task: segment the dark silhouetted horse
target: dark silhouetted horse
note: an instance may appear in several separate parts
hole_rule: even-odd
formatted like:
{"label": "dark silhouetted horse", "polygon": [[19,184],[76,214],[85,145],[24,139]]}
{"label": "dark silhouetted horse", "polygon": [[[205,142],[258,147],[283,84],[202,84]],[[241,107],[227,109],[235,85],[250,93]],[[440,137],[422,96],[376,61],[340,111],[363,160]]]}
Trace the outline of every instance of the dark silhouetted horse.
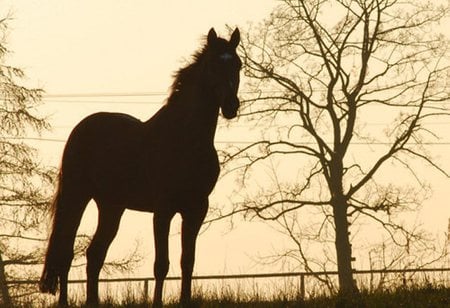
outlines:
{"label": "dark silhouetted horse", "polygon": [[126,208],[154,213],[153,220],[155,247],[154,275],[156,279],[153,302],[154,306],[161,306],[163,283],[169,269],[168,246],[169,225],[174,215],[180,212],[182,219],[182,251],[181,262],[182,274],[181,303],[189,303],[191,296],[191,281],[194,262],[196,238],[208,209],[208,197],[215,185],[219,174],[219,163],[214,144],[214,138],[220,108],[225,118],[231,119],[236,116],[239,105],[238,92],[241,61],[235,51],[241,38],[237,28],[233,33],[229,41],[218,37],[213,28],[207,34],[207,42],[203,49],[195,54],[193,63],[177,72],[167,103],[145,123],[123,113],[96,113],[82,120],[71,132],[64,150],[57,189],[53,204],[53,225],[40,284],[40,291],[55,294],[59,280],[59,305],[67,305],[67,279],[73,256],[74,241],[81,218],[89,200],[94,199],[98,208],[98,226],[87,251],[87,304],[98,305],[98,278],[108,249],[118,230],[120,218]]}

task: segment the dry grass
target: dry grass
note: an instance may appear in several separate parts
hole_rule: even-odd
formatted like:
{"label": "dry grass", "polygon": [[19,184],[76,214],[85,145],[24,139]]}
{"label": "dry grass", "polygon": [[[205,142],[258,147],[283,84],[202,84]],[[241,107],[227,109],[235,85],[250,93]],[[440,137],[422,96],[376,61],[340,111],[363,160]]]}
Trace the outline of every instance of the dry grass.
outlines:
{"label": "dry grass", "polygon": [[[320,308],[337,307],[365,307],[369,308],[376,307],[414,307],[418,308],[425,307],[431,307],[436,308],[450,307],[450,288],[430,285],[400,288],[369,293],[370,292],[362,291],[360,296],[349,300],[345,300],[336,296],[316,296],[305,301],[296,297],[296,295],[288,292],[269,299],[257,294],[250,295],[248,294],[241,295],[227,291],[214,292],[210,291],[199,293],[193,297],[192,307],[216,308],[229,307],[259,307],[263,308],[276,307]],[[105,308],[128,307],[149,307],[151,302],[144,300],[142,296],[137,296],[131,291],[129,293],[122,294],[119,301],[111,294],[106,297],[100,307]],[[15,306],[19,307],[56,307],[56,303],[50,303],[48,298],[46,299],[41,298],[41,300],[31,299]],[[176,299],[169,299],[164,307],[180,307]],[[80,300],[73,299],[70,307],[83,307]]]}

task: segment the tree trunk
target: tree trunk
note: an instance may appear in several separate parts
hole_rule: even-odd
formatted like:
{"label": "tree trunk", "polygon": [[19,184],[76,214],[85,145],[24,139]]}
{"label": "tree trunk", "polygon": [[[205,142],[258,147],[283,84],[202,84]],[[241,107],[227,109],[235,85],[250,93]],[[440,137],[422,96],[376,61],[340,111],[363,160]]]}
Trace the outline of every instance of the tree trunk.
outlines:
{"label": "tree trunk", "polygon": [[353,278],[352,267],[352,252],[349,237],[349,223],[347,217],[347,209],[348,207],[345,201],[334,200],[336,201],[332,202],[336,234],[335,241],[337,261],[339,284],[339,293],[344,296],[353,295],[359,291]]}
{"label": "tree trunk", "polygon": [[0,251],[0,291],[1,297],[0,302],[1,306],[7,307],[11,307],[12,305],[11,298],[9,293],[9,289],[8,289],[4,263],[3,261],[2,254]]}

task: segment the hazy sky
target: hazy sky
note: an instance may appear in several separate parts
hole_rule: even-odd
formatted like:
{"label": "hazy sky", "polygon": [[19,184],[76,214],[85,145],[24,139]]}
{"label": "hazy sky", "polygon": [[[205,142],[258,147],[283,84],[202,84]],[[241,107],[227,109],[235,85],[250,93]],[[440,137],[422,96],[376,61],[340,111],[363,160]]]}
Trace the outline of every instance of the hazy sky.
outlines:
{"label": "hazy sky", "polygon": [[[10,63],[24,68],[30,85],[41,87],[49,94],[166,92],[171,83],[171,76],[201,45],[203,37],[212,26],[221,34],[226,34],[225,25],[246,27],[249,21],[257,21],[268,15],[277,2],[266,0],[178,1],[108,0],[0,0],[3,15],[9,11],[11,16],[8,46],[14,52],[10,58]],[[276,237],[275,233],[260,235],[268,230],[255,222],[239,226],[233,233],[225,234],[226,227],[214,227],[201,236],[197,255],[196,272],[205,273],[232,273],[252,271],[251,257],[271,250],[277,243],[270,240]],[[120,111],[130,113],[143,119],[148,118],[163,102],[165,95],[156,95],[151,98],[145,97],[143,101],[133,98],[82,98],[86,103],[80,103],[66,97],[55,98],[47,97],[42,110],[49,115],[53,130],[47,136],[64,140],[72,127],[87,114],[100,110]],[[113,244],[112,253],[120,251],[123,243],[133,242],[135,238],[141,238],[143,250],[149,261],[139,275],[152,275],[151,264],[153,260],[153,240],[151,236],[151,216],[144,214],[129,213],[122,222],[118,240]],[[440,179],[435,184],[435,197],[428,205],[428,216],[426,223],[441,230],[450,215],[450,206],[442,207],[450,184]],[[35,143],[42,151],[44,160],[56,164],[60,158],[63,142]],[[179,245],[179,236],[173,236],[171,250],[171,271],[178,273]],[[96,213],[91,208],[88,212],[84,225],[91,230]],[[129,104],[110,104],[122,100],[130,100]],[[440,150],[448,151],[448,145]],[[176,232],[177,221],[172,229]]]}
{"label": "hazy sky", "polygon": [[[249,21],[257,22],[270,13],[276,2],[267,0],[235,0],[219,1],[201,0],[191,1],[95,0],[11,0],[0,2],[4,15],[9,11],[12,18],[9,29],[8,46],[13,52],[9,60],[11,64],[24,68],[28,77],[27,84],[42,87],[49,96],[56,94],[166,92],[171,84],[173,72],[180,68],[203,43],[203,38],[213,26],[221,36],[227,34],[226,26],[246,26]],[[228,226],[219,226],[211,228],[199,239],[196,269],[198,273],[249,272],[253,263],[250,257],[261,251],[257,248],[248,250],[249,246],[259,242],[269,250],[273,247],[260,241],[261,229],[254,223],[239,227],[237,232],[227,234]],[[44,137],[65,140],[75,124],[88,114],[101,110],[127,112],[142,119],[148,118],[163,104],[166,94],[142,98],[125,97],[111,98],[69,98],[65,97],[45,98],[41,111],[47,115],[53,127],[52,132],[44,133]],[[127,212],[123,217],[119,233],[110,250],[111,255],[122,255],[127,244],[140,240],[141,249],[147,260],[142,269],[133,275],[152,276],[153,244],[151,218],[150,214]],[[41,160],[58,166],[64,142],[37,142],[32,143],[42,151]],[[171,250],[171,274],[179,274],[179,218],[172,223]],[[91,205],[85,214],[81,229],[94,232],[96,216],[95,207]],[[126,103],[115,104],[110,101]]]}
{"label": "hazy sky", "polygon": [[151,1],[135,0],[131,1],[79,0],[75,1],[47,0],[16,0],[3,2],[2,7],[9,8],[14,19],[11,23],[10,45],[15,54],[14,59],[18,65],[25,67],[30,78],[39,81],[41,86],[49,93],[120,91],[165,91],[169,85],[172,72],[178,68],[183,57],[187,58],[199,46],[200,40],[212,26],[220,33],[224,33],[225,25],[245,25],[248,20],[258,20],[267,15],[276,2],[267,0],[187,1]]}

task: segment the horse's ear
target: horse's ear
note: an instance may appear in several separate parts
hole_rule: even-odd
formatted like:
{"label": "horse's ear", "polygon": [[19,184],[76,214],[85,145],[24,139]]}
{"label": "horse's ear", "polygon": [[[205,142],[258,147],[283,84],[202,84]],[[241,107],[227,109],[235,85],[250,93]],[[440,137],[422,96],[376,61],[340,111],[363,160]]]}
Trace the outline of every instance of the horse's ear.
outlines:
{"label": "horse's ear", "polygon": [[238,28],[236,28],[232,34],[230,40],[230,44],[235,48],[239,45],[240,39],[240,32]]}
{"label": "horse's ear", "polygon": [[207,37],[207,41],[208,45],[210,45],[214,43],[217,39],[217,35],[214,29],[215,28],[211,28],[208,33]]}

